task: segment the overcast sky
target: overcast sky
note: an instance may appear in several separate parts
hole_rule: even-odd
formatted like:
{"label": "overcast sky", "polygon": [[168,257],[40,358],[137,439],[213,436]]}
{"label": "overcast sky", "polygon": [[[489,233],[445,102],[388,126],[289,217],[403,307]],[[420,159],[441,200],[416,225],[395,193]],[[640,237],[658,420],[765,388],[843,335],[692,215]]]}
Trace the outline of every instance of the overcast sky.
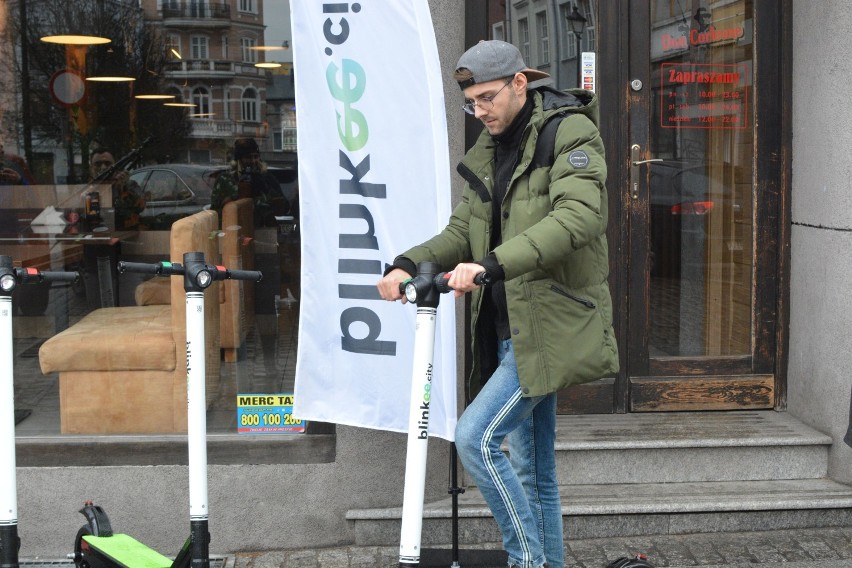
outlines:
{"label": "overcast sky", "polygon": [[[292,44],[290,24],[290,19],[289,0],[265,0],[264,5],[264,18],[266,26],[265,35],[265,40],[267,45],[279,45],[286,40]],[[282,52],[274,52],[267,55],[267,59],[285,62],[292,62],[292,49]]]}

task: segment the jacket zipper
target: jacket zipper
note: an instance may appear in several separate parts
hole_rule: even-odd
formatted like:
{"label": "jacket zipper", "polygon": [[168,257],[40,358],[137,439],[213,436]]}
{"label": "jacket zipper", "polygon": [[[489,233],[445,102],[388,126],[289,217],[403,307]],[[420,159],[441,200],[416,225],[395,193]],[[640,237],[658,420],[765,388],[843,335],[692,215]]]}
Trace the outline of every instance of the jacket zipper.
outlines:
{"label": "jacket zipper", "polygon": [[573,295],[559,288],[554,285],[551,285],[551,290],[572,300],[576,302],[581,304],[590,309],[595,309],[596,307],[595,303],[590,300]]}

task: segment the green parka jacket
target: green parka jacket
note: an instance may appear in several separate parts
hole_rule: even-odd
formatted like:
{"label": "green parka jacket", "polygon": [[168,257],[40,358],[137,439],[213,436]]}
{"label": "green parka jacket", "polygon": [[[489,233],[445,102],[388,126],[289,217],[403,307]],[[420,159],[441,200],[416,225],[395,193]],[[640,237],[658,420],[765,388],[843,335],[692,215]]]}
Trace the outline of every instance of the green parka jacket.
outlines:
{"label": "green parka jacket", "polygon": [[[592,381],[617,371],[619,363],[612,323],[612,303],[607,281],[609,267],[606,233],[608,210],[604,148],[597,126],[599,102],[593,93],[580,89],[562,92],[544,87],[527,92],[535,99],[533,113],[522,137],[522,147],[501,209],[502,243],[490,251],[494,165],[494,142],[486,129],[456,169],[466,181],[460,203],[455,207],[448,225],[440,234],[400,255],[414,262],[431,261],[450,271],[459,263],[480,260],[493,252],[505,273],[505,288],[510,330],[523,394],[530,397],[548,394],[570,385]],[[471,400],[496,367],[495,351],[479,318],[484,306],[482,288],[473,292],[471,313],[473,365],[466,392]],[[555,148],[544,164],[534,157],[539,134],[547,120],[560,113],[565,114],[557,130]]]}

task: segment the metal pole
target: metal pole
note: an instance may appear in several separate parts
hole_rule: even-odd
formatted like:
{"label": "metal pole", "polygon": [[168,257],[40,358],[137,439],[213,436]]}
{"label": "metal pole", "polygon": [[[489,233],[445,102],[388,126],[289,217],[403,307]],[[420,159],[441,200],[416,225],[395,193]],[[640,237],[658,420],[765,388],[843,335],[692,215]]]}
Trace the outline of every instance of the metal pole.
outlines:
{"label": "metal pole", "polygon": [[459,527],[458,504],[458,495],[464,492],[464,489],[458,487],[458,458],[457,449],[455,443],[451,443],[451,486],[450,490],[451,496],[451,502],[452,522],[451,526],[452,534],[452,557],[453,561],[452,568],[459,567]]}
{"label": "metal pole", "polygon": [[578,88],[582,87],[582,73],[581,50],[581,34],[576,34],[576,51],[577,73],[577,86]]}

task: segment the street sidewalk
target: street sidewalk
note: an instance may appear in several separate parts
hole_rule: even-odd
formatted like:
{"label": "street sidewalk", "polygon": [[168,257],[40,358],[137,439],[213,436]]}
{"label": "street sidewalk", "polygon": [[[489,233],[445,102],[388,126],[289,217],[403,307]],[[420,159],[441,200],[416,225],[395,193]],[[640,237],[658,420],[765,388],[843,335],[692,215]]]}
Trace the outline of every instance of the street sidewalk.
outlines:
{"label": "street sidewalk", "polygon": [[[643,552],[654,566],[674,568],[698,566],[705,568],[751,568],[758,566],[782,565],[786,568],[852,568],[852,527],[682,535],[640,536],[566,541],[566,567],[603,568],[610,560]],[[315,550],[272,551],[234,554],[234,568],[396,568],[398,564],[397,547],[341,547]],[[482,545],[485,549],[497,546]]]}

